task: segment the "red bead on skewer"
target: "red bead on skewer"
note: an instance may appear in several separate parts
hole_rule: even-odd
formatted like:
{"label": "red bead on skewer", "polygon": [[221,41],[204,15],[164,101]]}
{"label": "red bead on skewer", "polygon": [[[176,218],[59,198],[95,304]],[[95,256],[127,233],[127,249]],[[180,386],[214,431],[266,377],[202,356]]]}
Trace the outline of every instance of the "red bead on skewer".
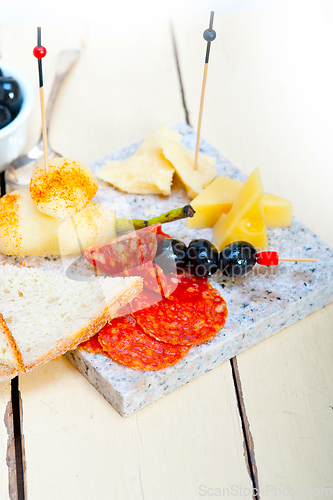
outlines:
{"label": "red bead on skewer", "polygon": [[33,50],[33,54],[37,59],[41,59],[45,57],[47,53],[46,48],[43,46],[36,46]]}
{"label": "red bead on skewer", "polygon": [[257,252],[256,257],[256,263],[261,265],[268,266],[274,266],[278,265],[279,259],[278,253],[274,251],[264,251],[262,252]]}
{"label": "red bead on skewer", "polygon": [[273,251],[264,251],[262,252],[257,252],[256,256],[256,260],[257,264],[268,266],[277,266],[279,262],[279,261],[302,262],[316,262],[316,259],[312,258],[303,258],[279,257],[277,252]]}

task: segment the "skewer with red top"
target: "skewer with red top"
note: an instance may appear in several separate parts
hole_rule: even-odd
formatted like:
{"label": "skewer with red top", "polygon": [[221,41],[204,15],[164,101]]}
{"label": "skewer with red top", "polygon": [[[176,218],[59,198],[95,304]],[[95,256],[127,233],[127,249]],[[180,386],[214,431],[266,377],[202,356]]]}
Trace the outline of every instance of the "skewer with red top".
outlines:
{"label": "skewer with red top", "polygon": [[[279,257],[277,251],[257,251],[250,243],[243,241],[235,242],[225,247],[219,253],[215,246],[207,240],[203,239],[192,240],[188,246],[181,241],[170,238],[159,242],[157,254],[161,254],[165,253],[167,259],[173,262],[179,272],[187,272],[194,276],[201,277],[208,277],[215,273],[220,269],[223,275],[230,277],[239,277],[244,275],[251,271],[256,264],[267,266],[277,266],[279,261],[306,262],[316,262],[315,258],[303,258]],[[163,268],[163,259],[159,258],[158,264]]]}
{"label": "skewer with red top", "polygon": [[44,92],[43,81],[42,60],[45,56],[47,52],[45,47],[41,45],[41,27],[37,27],[37,46],[33,50],[33,54],[38,60],[39,83],[40,97],[41,111],[42,123],[42,127],[43,145],[44,153],[45,171],[47,175],[49,167],[48,160],[48,150],[47,135],[46,126],[45,107]]}
{"label": "skewer with red top", "polygon": [[312,258],[301,258],[279,257],[278,253],[274,251],[263,251],[261,252],[257,252],[256,256],[256,260],[257,264],[268,266],[277,266],[280,260],[281,261],[305,262],[316,262],[316,259]]}

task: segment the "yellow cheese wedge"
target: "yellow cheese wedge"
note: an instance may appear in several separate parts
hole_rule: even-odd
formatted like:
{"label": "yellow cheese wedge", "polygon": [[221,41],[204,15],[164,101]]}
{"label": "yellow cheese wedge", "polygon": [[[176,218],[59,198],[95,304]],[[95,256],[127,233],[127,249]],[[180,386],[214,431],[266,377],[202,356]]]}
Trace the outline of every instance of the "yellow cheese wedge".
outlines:
{"label": "yellow cheese wedge", "polygon": [[268,244],[264,212],[261,202],[263,195],[263,188],[259,170],[260,169],[256,168],[242,186],[233,204],[232,208],[228,214],[222,214],[213,229],[214,239],[214,243],[218,250],[222,250],[226,246],[236,241],[245,241],[250,243],[257,249],[263,250],[268,248]]}
{"label": "yellow cheese wedge", "polygon": [[162,149],[165,158],[170,161],[185,187],[188,195],[191,199],[195,197],[207,187],[213,180],[216,176],[217,172],[215,166],[215,158],[205,155],[199,153],[198,158],[197,167],[195,171],[194,168],[195,152],[187,149],[182,146],[180,142],[176,142],[162,137],[157,134],[156,137]]}
{"label": "yellow cheese wedge", "polygon": [[[195,209],[195,213],[194,217],[186,219],[186,225],[190,228],[196,228],[213,227],[222,214],[227,214],[230,210],[235,199],[243,184],[240,182],[225,176],[219,176],[195,198],[191,202],[191,206]],[[266,227],[287,227],[291,225],[292,221],[292,203],[284,198],[268,193],[263,196],[261,204],[264,208]]]}
{"label": "yellow cheese wedge", "polygon": [[191,201],[191,205],[196,212],[194,216],[186,220],[186,224],[188,228],[198,228],[213,227],[216,223],[222,214],[228,214],[237,195],[242,186],[242,183],[236,180],[223,176],[219,176],[207,186],[198,196]]}
{"label": "yellow cheese wedge", "polygon": [[267,227],[289,227],[292,222],[292,212],[293,214],[292,202],[271,193],[268,193],[263,196],[262,203],[264,210],[266,223]]}

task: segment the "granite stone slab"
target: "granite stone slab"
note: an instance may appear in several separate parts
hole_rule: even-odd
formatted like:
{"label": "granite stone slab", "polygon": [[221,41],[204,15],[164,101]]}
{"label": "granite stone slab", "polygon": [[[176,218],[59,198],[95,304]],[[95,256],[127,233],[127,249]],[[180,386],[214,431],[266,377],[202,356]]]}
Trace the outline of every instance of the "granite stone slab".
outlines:
{"label": "granite stone slab", "polygon": [[[122,365],[101,354],[93,354],[83,351],[71,351],[65,355],[122,416],[128,416],[222,363],[333,301],[333,282],[332,278],[333,250],[323,241],[298,220],[294,218],[291,228],[281,228],[267,229],[270,248],[278,251],[282,255],[294,257],[318,257],[317,263],[285,263],[276,268],[255,267],[251,273],[244,277],[232,280],[223,277],[220,272],[209,280],[221,293],[226,301],[229,312],[225,327],[210,341],[191,348],[186,357],[173,366],[159,371],[149,371],[133,370]],[[113,196],[125,199],[132,217],[139,218],[152,217],[168,210],[188,203],[188,198],[184,189],[176,178],[171,197],[130,195],[125,196],[102,181],[96,198],[114,208]],[[195,238],[206,238],[212,241],[212,229],[195,230],[186,228],[184,220],[164,226],[164,230],[172,236],[188,243]],[[218,174],[228,176],[241,181],[245,180],[246,176],[206,142],[201,141],[201,152],[215,157]],[[181,124],[174,127],[183,135],[182,144],[190,149],[195,149],[196,134],[190,127]],[[138,143],[90,165],[95,172],[108,159],[125,159],[136,151]]]}
{"label": "granite stone slab", "polygon": [[[128,416],[165,395],[306,316],[333,301],[333,250],[322,240],[294,217],[291,228],[268,228],[268,237],[270,248],[278,251],[281,256],[295,257],[317,257],[317,263],[305,263],[285,262],[276,268],[257,266],[246,277],[227,279],[219,272],[210,279],[211,284],[218,289],[226,301],[228,309],[228,316],[225,326],[211,341],[192,347],[185,357],[173,366],[157,371],[133,370],[120,364],[101,354],[93,354],[77,350],[69,352],[65,355],[122,416]],[[189,202],[187,195],[176,176],[170,197],[154,195],[146,196],[125,194],[100,181],[99,191],[93,200],[117,210],[117,217],[149,218]],[[218,173],[244,182],[246,176],[203,139],[200,146],[201,152],[215,157]],[[178,221],[163,227],[168,234],[187,243],[196,238],[212,239],[212,229],[195,230],[186,228],[185,221]],[[52,256],[42,258],[26,257],[4,258],[9,261],[20,262],[61,272],[68,272],[71,261]],[[93,163],[90,167],[95,173],[108,159],[121,160],[132,155],[138,149],[138,143]],[[188,125],[179,124],[174,127],[182,134],[184,147],[195,150],[196,134]]]}

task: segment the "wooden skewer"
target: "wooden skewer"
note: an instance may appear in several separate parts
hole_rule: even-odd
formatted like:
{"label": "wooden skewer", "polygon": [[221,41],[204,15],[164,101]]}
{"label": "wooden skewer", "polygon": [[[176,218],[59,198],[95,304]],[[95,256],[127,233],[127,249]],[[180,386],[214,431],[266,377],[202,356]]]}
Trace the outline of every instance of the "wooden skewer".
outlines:
{"label": "wooden skewer", "polygon": [[316,259],[310,258],[280,258],[279,256],[279,261],[287,261],[304,262],[316,262]]}
{"label": "wooden skewer", "polygon": [[206,84],[208,68],[208,63],[205,63],[204,69],[204,73],[202,87],[200,105],[198,124],[197,131],[197,137],[195,155],[194,170],[198,169],[197,168],[197,164],[199,151],[200,140],[201,128],[202,117],[203,111],[204,99]]}
{"label": "wooden skewer", "polygon": [[209,29],[205,30],[203,36],[207,43],[204,71],[200,103],[199,114],[197,132],[197,137],[195,155],[194,166],[194,170],[196,170],[197,166],[199,150],[201,129],[204,101],[207,77],[210,48],[211,43],[216,37],[216,32],[212,29],[213,25],[214,13],[215,12],[211,11]]}
{"label": "wooden skewer", "polygon": [[43,145],[44,155],[45,172],[47,175],[49,170],[48,155],[48,147],[47,136],[45,106],[44,93],[43,82],[42,59],[46,54],[46,49],[41,44],[41,27],[37,27],[37,45],[34,49],[33,54],[38,60],[39,83],[40,91],[40,104],[41,108],[42,128]]}

